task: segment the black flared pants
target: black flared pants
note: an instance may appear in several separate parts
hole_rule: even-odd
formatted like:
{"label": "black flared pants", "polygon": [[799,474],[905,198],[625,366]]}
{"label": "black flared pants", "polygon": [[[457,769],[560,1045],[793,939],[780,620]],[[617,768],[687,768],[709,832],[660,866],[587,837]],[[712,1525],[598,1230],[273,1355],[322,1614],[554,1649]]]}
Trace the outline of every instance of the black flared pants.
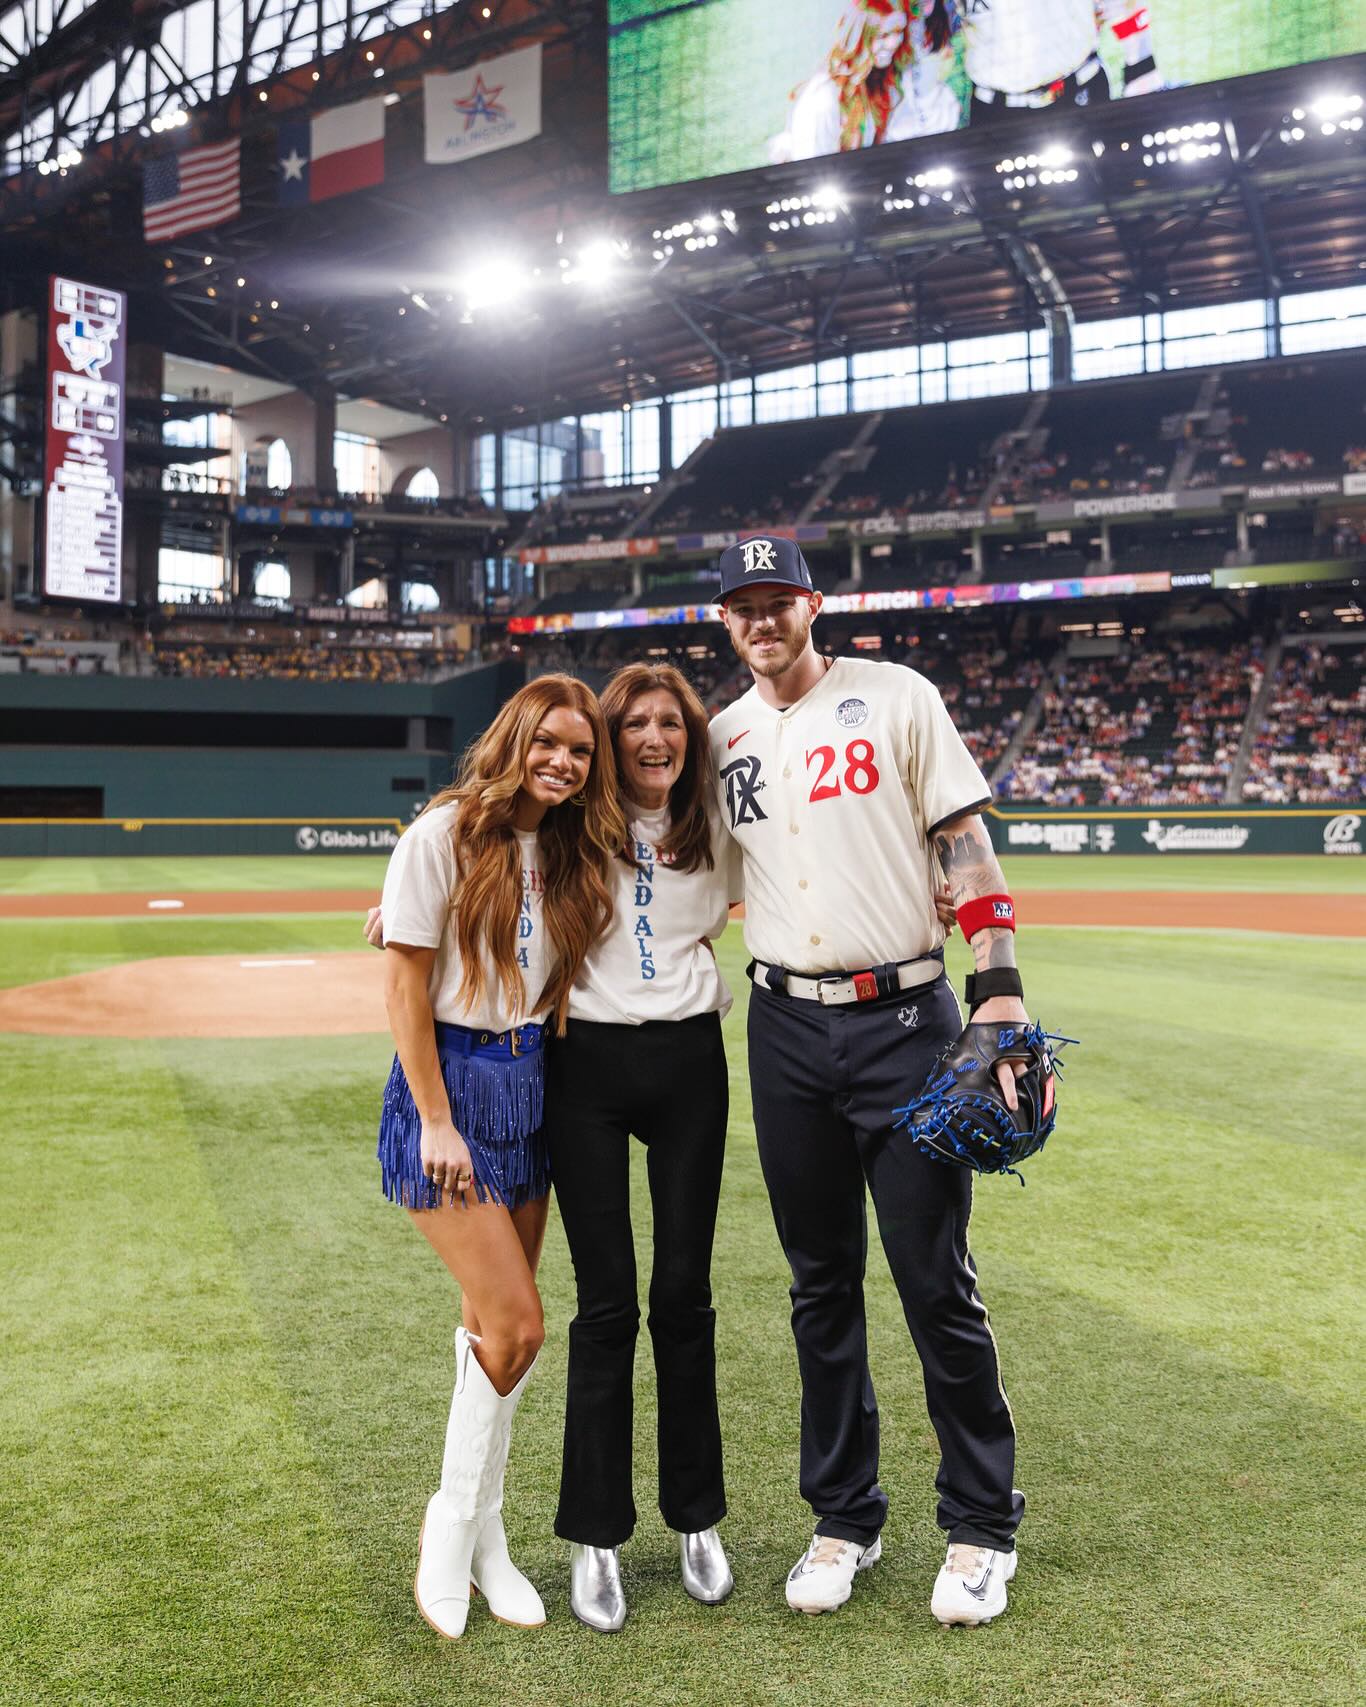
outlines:
{"label": "black flared pants", "polygon": [[629,1189],[630,1142],[634,1135],[645,1147],[654,1222],[648,1317],[657,1379],[659,1506],[667,1526],[682,1533],[708,1528],[725,1513],[710,1273],[728,1110],[728,1082],[718,1014],[631,1026],[570,1020],[566,1038],[553,1040],[548,1053],[544,1128],[556,1197],[574,1265],[578,1308],[571,1326],[562,1478],[555,1532],[564,1539],[607,1548],[627,1540],[637,1519],[631,1480],[634,1356],[640,1315]]}

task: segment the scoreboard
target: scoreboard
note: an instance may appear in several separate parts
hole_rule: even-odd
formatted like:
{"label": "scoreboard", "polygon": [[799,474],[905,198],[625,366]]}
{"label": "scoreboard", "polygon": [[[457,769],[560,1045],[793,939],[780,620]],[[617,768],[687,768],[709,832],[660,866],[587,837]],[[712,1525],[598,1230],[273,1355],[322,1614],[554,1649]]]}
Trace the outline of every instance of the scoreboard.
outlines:
{"label": "scoreboard", "polygon": [[[989,124],[1006,114],[1029,114],[1042,123],[1055,100],[1081,107],[1366,52],[1365,0],[609,0],[609,113],[610,188],[623,193]],[[1161,122],[1145,107],[1144,126]]]}
{"label": "scoreboard", "polygon": [[49,289],[42,574],[43,596],[110,604],[121,602],[127,297],[119,292],[53,275]]}

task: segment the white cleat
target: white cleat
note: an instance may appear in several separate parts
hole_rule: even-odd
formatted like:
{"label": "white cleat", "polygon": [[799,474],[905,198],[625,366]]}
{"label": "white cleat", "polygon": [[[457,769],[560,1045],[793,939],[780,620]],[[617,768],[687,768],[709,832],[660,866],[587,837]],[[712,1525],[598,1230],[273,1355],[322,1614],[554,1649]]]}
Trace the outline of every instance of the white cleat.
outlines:
{"label": "white cleat", "polygon": [[946,1560],[937,1577],[931,1600],[932,1615],[945,1627],[956,1625],[975,1627],[990,1621],[1007,1608],[1007,1585],[1015,1574],[1018,1554],[965,1544],[950,1543],[947,1550]]}
{"label": "white cleat", "polygon": [[812,1615],[835,1610],[849,1600],[856,1574],[874,1565],[882,1555],[880,1538],[865,1546],[841,1538],[815,1534],[808,1550],[788,1574],[785,1598],[792,1609]]}

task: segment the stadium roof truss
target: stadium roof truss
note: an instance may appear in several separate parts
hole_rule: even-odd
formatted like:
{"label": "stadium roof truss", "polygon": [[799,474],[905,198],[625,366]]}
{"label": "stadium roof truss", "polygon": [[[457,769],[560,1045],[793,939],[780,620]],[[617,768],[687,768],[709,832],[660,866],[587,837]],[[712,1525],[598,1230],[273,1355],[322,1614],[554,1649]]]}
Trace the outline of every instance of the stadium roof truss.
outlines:
{"label": "stadium roof truss", "polygon": [[[37,300],[45,271],[99,265],[102,280],[133,293],[133,321],[177,353],[239,366],[311,392],[357,390],[395,406],[474,425],[586,411],[868,348],[1136,314],[1366,281],[1366,131],[1292,135],[1290,116],[1312,81],[1304,68],[1069,112],[617,198],[608,196],[605,0],[490,0],[487,6],[344,0],[0,0],[0,308]],[[463,67],[537,40],[546,46],[542,136],[456,168],[422,163],[422,73]],[[389,99],[384,185],[288,212],[277,205],[275,125],[380,90]],[[195,142],[243,135],[242,216],[228,226],[156,247],[141,242],[140,166],[166,146],[154,127],[183,110]],[[1366,93],[1366,57],[1314,68],[1312,82]],[[519,273],[478,301],[469,281],[493,264]],[[591,280],[577,258],[585,245],[607,246],[609,265]],[[77,150],[80,164],[38,171]]]}

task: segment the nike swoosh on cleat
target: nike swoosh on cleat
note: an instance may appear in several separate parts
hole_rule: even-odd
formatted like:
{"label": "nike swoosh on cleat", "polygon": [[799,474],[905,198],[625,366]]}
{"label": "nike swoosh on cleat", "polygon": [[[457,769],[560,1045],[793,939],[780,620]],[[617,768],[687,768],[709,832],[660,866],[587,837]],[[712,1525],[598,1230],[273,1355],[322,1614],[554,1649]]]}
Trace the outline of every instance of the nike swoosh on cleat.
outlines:
{"label": "nike swoosh on cleat", "polygon": [[728,750],[733,749],[736,744],[747,736],[751,731],[747,729],[734,737],[730,738],[727,743]]}
{"label": "nike swoosh on cleat", "polygon": [[966,1592],[974,1598],[980,1601],[985,1600],[991,1581],[991,1566],[987,1570],[979,1586],[975,1586],[964,1580],[963,1585]]}

